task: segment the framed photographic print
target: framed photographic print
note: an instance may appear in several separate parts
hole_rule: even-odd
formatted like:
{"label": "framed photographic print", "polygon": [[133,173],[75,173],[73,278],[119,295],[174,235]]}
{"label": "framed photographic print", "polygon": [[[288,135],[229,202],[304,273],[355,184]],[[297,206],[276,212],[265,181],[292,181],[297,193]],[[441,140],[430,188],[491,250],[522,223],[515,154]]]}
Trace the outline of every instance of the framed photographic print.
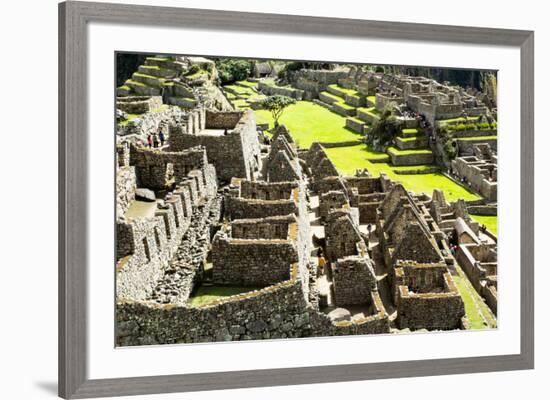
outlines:
{"label": "framed photographic print", "polygon": [[533,32],[525,31],[96,3],[68,2],[60,3],[60,286],[59,394],[64,399],[494,371],[533,368]]}

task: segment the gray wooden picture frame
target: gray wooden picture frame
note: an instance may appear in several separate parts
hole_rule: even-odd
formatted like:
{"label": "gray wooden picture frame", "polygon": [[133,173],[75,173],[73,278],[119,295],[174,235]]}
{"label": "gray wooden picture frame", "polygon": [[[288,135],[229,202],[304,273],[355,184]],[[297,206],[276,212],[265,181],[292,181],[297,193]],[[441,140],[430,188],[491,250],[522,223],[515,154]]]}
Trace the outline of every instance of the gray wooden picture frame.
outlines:
{"label": "gray wooden picture frame", "polygon": [[[59,4],[59,395],[64,398],[83,398],[286,385],[496,371],[534,369],[534,35],[532,31],[388,22],[176,8],[71,1]],[[348,37],[375,38],[518,47],[521,52],[521,348],[520,354],[459,358],[341,365],[160,376],[148,376],[114,379],[89,379],[87,375],[87,209],[88,205],[87,92],[87,25],[91,22],[205,28],[230,31],[268,32]]]}

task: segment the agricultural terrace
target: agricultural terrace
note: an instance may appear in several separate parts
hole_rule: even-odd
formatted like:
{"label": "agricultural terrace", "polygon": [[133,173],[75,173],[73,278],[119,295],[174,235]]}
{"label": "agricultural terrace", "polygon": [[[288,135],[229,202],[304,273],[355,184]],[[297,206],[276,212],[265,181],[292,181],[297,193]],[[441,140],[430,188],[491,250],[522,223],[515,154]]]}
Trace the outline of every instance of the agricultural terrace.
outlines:
{"label": "agricultural terrace", "polygon": [[[431,195],[435,187],[443,190],[447,199],[452,202],[462,197],[466,200],[477,200],[479,196],[440,173],[437,167],[431,164],[408,166],[392,166],[389,154],[373,151],[361,142],[362,134],[355,132],[346,126],[346,117],[312,102],[306,101],[298,101],[293,105],[289,106],[284,112],[280,120],[290,131],[298,146],[302,148],[309,148],[314,141],[327,143],[344,142],[358,142],[353,145],[326,149],[327,153],[341,174],[351,176],[359,169],[366,169],[374,176],[378,176],[383,172],[387,174],[389,178],[401,182],[407,189],[417,193],[424,192]],[[254,82],[243,81],[224,87],[226,95],[232,102],[237,109],[249,109],[252,102],[263,96],[256,91]],[[261,109],[255,109],[257,125],[268,125],[268,130],[273,128],[273,119],[269,111]],[[343,88],[331,84],[330,93],[326,91],[326,97],[341,102],[345,100],[337,94],[354,94],[353,90]],[[427,149],[409,150],[401,150],[394,148],[390,148],[388,153],[392,154],[428,153]],[[366,107],[357,109],[368,116],[376,118],[377,114],[373,107]],[[412,136],[403,140],[415,140],[414,133],[405,132],[405,136]],[[366,121],[359,120],[363,125],[367,125]],[[375,100],[371,98],[366,100],[370,103]]]}

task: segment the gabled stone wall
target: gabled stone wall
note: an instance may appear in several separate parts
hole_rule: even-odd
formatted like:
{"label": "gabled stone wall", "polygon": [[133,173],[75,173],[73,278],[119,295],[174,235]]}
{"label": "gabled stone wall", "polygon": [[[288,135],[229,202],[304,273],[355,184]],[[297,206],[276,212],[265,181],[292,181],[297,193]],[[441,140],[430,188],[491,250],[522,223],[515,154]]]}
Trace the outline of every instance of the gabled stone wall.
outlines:
{"label": "gabled stone wall", "polygon": [[373,267],[372,262],[369,258],[356,256],[351,256],[339,259],[334,263],[333,267],[334,303],[338,306],[360,304],[367,305],[371,303],[371,292],[377,289],[376,278]]}

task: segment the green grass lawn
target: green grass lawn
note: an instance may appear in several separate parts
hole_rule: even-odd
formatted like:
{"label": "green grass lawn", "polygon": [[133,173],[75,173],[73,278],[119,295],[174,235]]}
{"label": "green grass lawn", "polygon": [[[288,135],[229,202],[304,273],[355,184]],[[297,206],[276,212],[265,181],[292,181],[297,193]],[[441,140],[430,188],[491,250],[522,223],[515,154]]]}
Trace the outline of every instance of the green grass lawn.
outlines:
{"label": "green grass lawn", "polygon": [[240,95],[249,96],[254,94],[257,93],[250,88],[251,87],[246,87],[238,85],[228,85],[224,87],[228,92]]}
{"label": "green grass lawn", "polygon": [[243,293],[249,292],[260,289],[255,287],[218,287],[214,286],[210,287],[205,287],[203,286],[198,289],[194,295],[194,296],[189,299],[189,305],[196,307],[201,306],[212,302],[221,298]]}
{"label": "green grass lawn", "polygon": [[465,117],[467,118],[461,117],[456,117],[458,118],[454,118],[443,120],[438,120],[437,119],[436,124],[440,124],[438,125],[443,126],[450,123],[470,123],[473,121],[477,121],[478,117]]}
{"label": "green grass lawn", "polygon": [[[421,174],[411,175],[398,175],[393,171],[397,168],[387,163],[374,163],[368,160],[375,158],[382,159],[388,156],[384,153],[371,151],[366,145],[362,144],[356,146],[342,147],[326,149],[327,154],[341,174],[349,176],[354,175],[356,170],[366,168],[374,177],[379,176],[381,172],[386,173],[390,179],[401,182],[407,189],[417,193],[423,192],[432,195],[434,189],[438,188],[443,190],[446,197],[447,201],[455,201],[460,198],[467,200],[473,200],[481,198],[476,194],[471,192],[440,173]],[[404,169],[418,169],[422,166],[411,166]]]}
{"label": "green grass lawn", "polygon": [[[279,122],[287,127],[291,133],[294,139],[301,148],[309,148],[312,143],[316,141],[325,142],[335,142],[359,140],[362,136],[345,127],[345,118],[312,102],[306,101],[298,101],[297,103],[290,106],[285,110]],[[273,120],[270,112],[266,110],[255,110],[256,120],[258,124],[268,123],[270,128],[273,128]]]}
{"label": "green grass lawn", "polygon": [[475,215],[471,214],[471,217],[475,220],[481,224],[482,224],[486,225],[487,229],[496,236],[497,234],[498,236],[498,225],[497,216],[489,216]]}
{"label": "green grass lawn", "polygon": [[388,148],[388,152],[392,154],[401,155],[424,154],[432,154],[432,151],[429,149],[421,149],[401,150],[393,146]]}
{"label": "green grass lawn", "polygon": [[466,316],[469,320],[471,329],[488,329],[497,327],[497,322],[495,317],[489,308],[480,296],[475,290],[465,274],[458,265],[457,267],[456,265],[457,275],[453,275],[453,279],[464,302]]}
{"label": "green grass lawn", "polygon": [[328,86],[331,87],[341,92],[346,94],[355,96],[359,94],[357,91],[357,90],[352,89],[348,89],[338,85],[339,84],[332,84]]}
{"label": "green grass lawn", "polygon": [[499,137],[495,136],[475,136],[471,137],[467,137],[457,139],[460,141],[465,141],[484,140],[495,140]]}
{"label": "green grass lawn", "polygon": [[243,86],[250,88],[254,88],[259,84],[256,82],[252,82],[244,80],[245,81],[240,81],[236,82],[236,85]]}

